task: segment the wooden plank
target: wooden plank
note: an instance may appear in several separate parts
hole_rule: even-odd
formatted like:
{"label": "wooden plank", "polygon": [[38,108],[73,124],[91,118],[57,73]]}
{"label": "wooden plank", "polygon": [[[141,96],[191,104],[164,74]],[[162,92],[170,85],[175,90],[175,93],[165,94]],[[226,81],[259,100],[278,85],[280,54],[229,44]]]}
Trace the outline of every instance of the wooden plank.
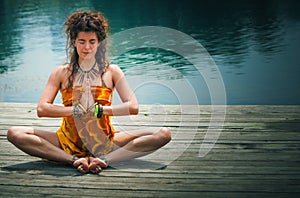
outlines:
{"label": "wooden plank", "polygon": [[[106,169],[99,176],[90,174],[82,175],[69,166],[60,166],[41,161],[18,150],[6,140],[6,130],[12,126],[29,126],[54,132],[59,127],[61,119],[37,118],[36,113],[36,104],[10,103],[0,103],[0,174],[0,196],[14,197],[18,196],[33,197],[49,196],[56,197],[89,197],[97,195],[113,197],[202,197],[296,197],[300,196],[300,106],[202,106],[140,105],[140,116],[120,117],[112,120],[116,128],[130,130],[142,127],[152,127],[169,126],[173,134],[173,141],[161,150],[171,156],[184,150],[178,158],[169,161],[167,156],[160,155],[154,159],[150,155],[134,161],[135,168],[118,166],[117,169]],[[217,115],[220,117],[216,121],[222,121],[223,114],[226,113],[223,128],[216,128],[215,132],[220,132],[217,142],[206,156],[199,158],[198,154],[208,129],[212,117]],[[169,165],[159,170],[144,167],[145,163],[165,163]]]}

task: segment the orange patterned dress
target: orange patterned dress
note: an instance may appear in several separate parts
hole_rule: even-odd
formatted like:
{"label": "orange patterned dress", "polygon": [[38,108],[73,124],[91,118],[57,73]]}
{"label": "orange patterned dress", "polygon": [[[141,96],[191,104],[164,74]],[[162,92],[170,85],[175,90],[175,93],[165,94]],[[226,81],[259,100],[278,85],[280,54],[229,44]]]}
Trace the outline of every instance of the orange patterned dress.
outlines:
{"label": "orange patterned dress", "polygon": [[[60,127],[56,132],[58,136],[62,149],[71,155],[79,157],[96,156],[104,155],[111,151],[112,145],[113,145],[114,129],[110,121],[110,116],[104,115],[103,114],[102,118],[97,118],[91,117],[85,118],[75,119],[71,116],[65,117],[62,118],[62,122]],[[101,86],[91,86],[91,92],[95,101],[104,106],[108,106],[111,105],[112,99],[112,90],[108,88]],[[81,86],[76,86],[65,89],[61,91],[62,97],[62,101],[65,106],[72,106],[72,104],[80,99],[84,88]]]}

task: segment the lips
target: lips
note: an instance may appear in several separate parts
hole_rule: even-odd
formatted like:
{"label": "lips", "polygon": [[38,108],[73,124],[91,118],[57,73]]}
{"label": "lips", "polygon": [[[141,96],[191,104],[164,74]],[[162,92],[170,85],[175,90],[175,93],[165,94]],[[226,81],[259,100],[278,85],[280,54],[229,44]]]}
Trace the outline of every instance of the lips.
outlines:
{"label": "lips", "polygon": [[84,57],[88,57],[91,56],[92,53],[90,52],[82,52],[82,56]]}

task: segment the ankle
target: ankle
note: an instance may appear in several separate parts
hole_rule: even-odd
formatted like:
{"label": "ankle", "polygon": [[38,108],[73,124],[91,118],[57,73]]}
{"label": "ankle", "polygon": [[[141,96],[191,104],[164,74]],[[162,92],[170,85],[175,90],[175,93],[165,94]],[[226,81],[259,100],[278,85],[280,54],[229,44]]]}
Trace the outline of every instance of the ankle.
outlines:
{"label": "ankle", "polygon": [[68,162],[72,165],[73,165],[75,161],[79,159],[78,157],[74,156],[72,156],[72,158],[70,162]]}
{"label": "ankle", "polygon": [[98,157],[97,158],[105,162],[107,166],[109,166],[109,162],[105,155],[101,155]]}

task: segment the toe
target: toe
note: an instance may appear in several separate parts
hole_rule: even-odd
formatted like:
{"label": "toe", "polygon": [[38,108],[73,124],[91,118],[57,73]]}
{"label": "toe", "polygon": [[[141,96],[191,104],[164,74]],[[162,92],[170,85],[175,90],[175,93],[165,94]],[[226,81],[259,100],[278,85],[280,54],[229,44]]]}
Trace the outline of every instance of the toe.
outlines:
{"label": "toe", "polygon": [[81,158],[77,160],[73,163],[74,168],[75,166],[79,172],[83,173],[87,173],[89,169],[88,162],[85,158]]}
{"label": "toe", "polygon": [[104,161],[103,163],[100,159],[96,158],[92,158],[91,160],[90,158],[89,171],[96,174],[97,174],[101,172],[103,167],[106,168],[106,165]]}

